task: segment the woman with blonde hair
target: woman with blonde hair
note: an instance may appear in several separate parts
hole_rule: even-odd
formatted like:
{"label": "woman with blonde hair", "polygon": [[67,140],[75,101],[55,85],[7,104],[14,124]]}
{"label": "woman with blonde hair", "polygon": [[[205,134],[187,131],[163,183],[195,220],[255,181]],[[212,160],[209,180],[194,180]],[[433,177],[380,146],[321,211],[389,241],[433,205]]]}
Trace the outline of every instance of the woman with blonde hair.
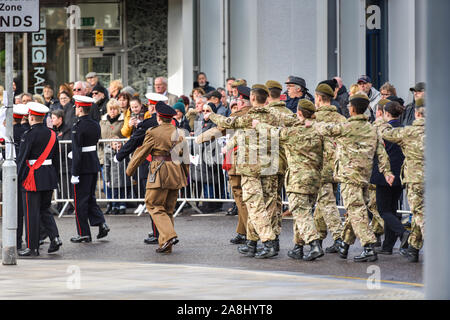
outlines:
{"label": "woman with blonde hair", "polygon": [[123,84],[122,84],[121,80],[114,80],[110,82],[108,90],[111,99],[112,98],[117,99],[120,92],[123,88]]}

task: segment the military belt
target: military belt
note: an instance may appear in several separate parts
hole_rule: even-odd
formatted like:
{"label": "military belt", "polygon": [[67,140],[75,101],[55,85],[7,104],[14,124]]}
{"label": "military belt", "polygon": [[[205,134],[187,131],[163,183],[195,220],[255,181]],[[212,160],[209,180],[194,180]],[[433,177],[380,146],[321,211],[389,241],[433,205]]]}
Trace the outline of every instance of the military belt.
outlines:
{"label": "military belt", "polygon": [[155,161],[172,161],[172,159],[170,155],[166,156],[156,155],[152,155],[152,160]]}

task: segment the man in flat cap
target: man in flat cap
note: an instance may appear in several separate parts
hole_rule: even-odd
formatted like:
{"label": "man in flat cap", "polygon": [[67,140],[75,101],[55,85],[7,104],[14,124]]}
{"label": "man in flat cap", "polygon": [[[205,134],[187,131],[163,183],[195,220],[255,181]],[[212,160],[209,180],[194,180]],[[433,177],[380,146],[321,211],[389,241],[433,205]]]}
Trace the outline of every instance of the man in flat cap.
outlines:
{"label": "man in flat cap", "polygon": [[410,88],[410,90],[413,94],[413,101],[409,104],[407,105],[405,110],[401,116],[400,115],[400,120],[403,126],[407,126],[412,125],[415,119],[415,111],[416,101],[419,99],[424,99],[425,97],[425,83],[423,82],[418,82],[415,86]]}
{"label": "man in flat cap", "polygon": [[[219,126],[228,129],[243,129],[233,137],[234,146],[238,146],[237,163],[237,171],[241,176],[241,184],[243,192],[243,199],[246,204],[249,216],[247,228],[247,245],[237,248],[240,253],[257,258],[269,258],[278,254],[279,244],[276,240],[276,235],[272,227],[272,217],[276,211],[276,207],[278,180],[278,146],[274,155],[270,146],[278,141],[272,141],[271,136],[258,134],[252,127],[252,120],[257,119],[264,123],[280,126],[280,118],[270,112],[266,104],[270,92],[265,85],[257,84],[252,87],[250,95],[250,100],[252,107],[246,115],[239,117],[228,117],[212,114],[209,118]],[[256,252],[256,244],[260,238],[264,246],[261,251]]]}
{"label": "man in flat cap", "polygon": [[97,86],[97,90],[101,91],[107,99],[109,99],[109,95],[107,90],[100,82],[97,74],[95,73],[97,72],[89,72],[85,77],[87,83],[93,88]]}
{"label": "man in flat cap", "polygon": [[390,165],[388,157],[384,148],[383,141],[379,136],[376,128],[371,125],[364,113],[369,106],[368,96],[362,93],[351,95],[349,111],[351,116],[346,123],[315,123],[314,127],[324,136],[335,137],[336,147],[336,180],[341,183],[341,192],[347,214],[343,233],[350,242],[341,242],[339,249],[340,258],[347,258],[349,246],[358,238],[364,249],[360,255],[354,257],[354,262],[372,262],[377,260],[377,254],[374,249],[376,238],[369,225],[367,210],[368,198],[368,186],[372,171],[373,158],[377,155],[379,162],[379,168],[388,183],[392,185],[394,177],[390,170]]}
{"label": "man in flat cap", "polygon": [[306,82],[303,78],[295,76],[289,76],[287,81],[284,83],[288,85],[287,86],[288,99],[286,101],[286,107],[294,113],[296,113],[297,109],[298,101],[305,98],[313,102],[314,102],[314,97],[308,93],[308,90],[306,86]]}
{"label": "man in flat cap", "polygon": [[[321,173],[321,185],[318,194],[316,207],[314,213],[314,218],[318,232],[320,233],[320,242],[327,237],[327,228],[332,233],[334,244],[330,247],[326,248],[326,253],[336,253],[342,240],[342,235],[343,227],[341,221],[340,214],[336,204],[336,200],[337,184],[333,177],[336,155],[335,138],[331,137],[325,137],[324,144],[324,154],[323,167]],[[315,90],[315,105],[317,109],[316,115],[316,119],[318,123],[336,124],[345,122],[346,118],[337,112],[336,107],[330,104],[334,96],[334,92],[330,86],[325,83],[320,83]]]}
{"label": "man in flat cap", "polygon": [[406,184],[408,200],[413,216],[411,230],[408,241],[409,246],[406,252],[407,259],[411,262],[418,262],[419,256],[419,252],[423,245],[424,237],[424,151],[425,129],[425,106],[424,99],[420,98],[415,101],[415,119],[411,126],[402,127],[389,129],[383,132],[383,139],[400,145],[405,156],[405,162],[402,182]]}
{"label": "man in flat cap", "polygon": [[137,169],[146,159],[150,155],[152,155],[152,160],[147,181],[145,199],[147,209],[154,221],[159,231],[159,246],[156,250],[157,253],[172,253],[172,246],[179,242],[174,227],[174,220],[173,215],[177,200],[179,190],[187,185],[187,181],[189,161],[189,154],[187,144],[184,138],[183,130],[175,128],[172,123],[172,119],[176,112],[173,108],[163,102],[158,102],[156,107],[158,126],[152,128],[147,130],[143,144],[136,151],[133,155],[127,168],[126,172],[128,176],[132,176]]}

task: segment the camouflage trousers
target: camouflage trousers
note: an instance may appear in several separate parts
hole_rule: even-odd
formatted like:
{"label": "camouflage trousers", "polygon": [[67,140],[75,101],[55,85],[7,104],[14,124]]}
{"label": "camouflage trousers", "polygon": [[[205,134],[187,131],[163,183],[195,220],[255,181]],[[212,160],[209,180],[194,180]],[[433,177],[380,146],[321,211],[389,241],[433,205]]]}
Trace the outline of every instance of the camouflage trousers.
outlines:
{"label": "camouflage trousers", "polygon": [[275,235],[277,235],[277,236],[281,233],[282,215],[282,189],[284,185],[284,175],[278,174],[277,176],[278,180],[277,195],[277,204],[276,202],[277,207],[272,219],[272,227],[274,231]]}
{"label": "camouflage trousers", "polygon": [[270,240],[274,240],[276,236],[272,227],[272,220],[277,208],[277,195],[278,179],[277,175],[255,177],[241,175],[241,184],[243,195],[243,200],[247,207],[248,214],[247,231],[247,240],[258,241],[259,239],[263,242]]}
{"label": "camouflage trousers", "polygon": [[370,223],[371,228],[375,235],[379,235],[384,234],[384,220],[380,215],[377,208],[376,197],[376,185],[369,185],[369,198],[368,209],[372,214],[372,220]]}
{"label": "camouflage trousers", "polygon": [[409,237],[408,243],[416,249],[420,250],[423,246],[424,234],[424,223],[425,225],[424,216],[424,188],[423,184],[419,183],[408,183],[407,186],[407,196],[409,205],[413,214],[411,226],[411,233]]}
{"label": "camouflage trousers", "polygon": [[356,237],[360,240],[361,245],[364,246],[368,244],[372,244],[376,242],[376,238],[372,230],[369,225],[367,210],[368,210],[367,205],[369,201],[369,193],[368,186],[358,186],[360,185],[341,183],[341,192],[343,199],[345,208],[347,212],[342,238],[344,242],[350,245],[354,244]]}
{"label": "camouflage trousers", "polygon": [[341,238],[343,228],[340,216],[339,211],[336,204],[335,189],[337,186],[336,184],[328,183],[323,183],[319,191],[316,203],[316,207],[314,213],[314,220],[316,228],[320,235],[320,240],[326,239],[327,233],[328,228],[331,232],[334,240]]}
{"label": "camouflage trousers", "polygon": [[320,236],[316,228],[312,214],[313,206],[317,196],[316,195],[295,193],[288,193],[289,207],[294,219],[294,242],[301,245],[305,243],[308,244],[315,240],[319,240]]}

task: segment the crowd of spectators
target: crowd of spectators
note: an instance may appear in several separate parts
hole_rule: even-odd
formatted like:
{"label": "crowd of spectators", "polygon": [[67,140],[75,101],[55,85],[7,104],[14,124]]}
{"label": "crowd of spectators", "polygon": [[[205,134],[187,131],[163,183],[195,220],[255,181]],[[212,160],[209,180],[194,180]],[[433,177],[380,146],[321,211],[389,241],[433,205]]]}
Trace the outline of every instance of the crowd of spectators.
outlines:
{"label": "crowd of spectators", "polygon": [[[95,72],[90,72],[85,79],[60,85],[56,93],[50,85],[45,86],[41,95],[24,92],[17,92],[16,81],[13,86],[15,104],[26,104],[32,100],[46,105],[50,110],[44,121],[47,126],[55,130],[60,140],[70,140],[71,129],[76,120],[73,95],[84,95],[92,97],[95,101],[89,115],[101,124],[101,139],[128,139],[143,120],[152,116],[148,106],[148,100],[140,93],[130,87],[124,87],[120,80],[114,80],[109,83],[107,88],[101,83]],[[167,96],[168,102],[177,112],[175,117],[177,125],[187,131],[189,135],[195,137],[216,126],[208,117],[212,112],[228,117],[235,109],[240,99],[236,89],[240,85],[247,86],[247,80],[231,77],[227,79],[225,88],[211,86],[204,72],[200,72],[189,95],[177,96],[168,92],[168,83],[166,77],[157,77],[154,82],[154,92]],[[335,106],[338,112],[347,118],[349,117],[348,105],[349,97],[357,92],[362,91],[368,95],[371,104],[366,113],[371,121],[375,121],[378,103],[382,98],[398,102],[406,109],[399,117],[399,122],[403,125],[411,125],[414,120],[414,108],[415,100],[423,97],[425,88],[423,83],[419,83],[410,89],[414,95],[413,101],[404,107],[404,99],[397,97],[396,88],[387,81],[377,90],[368,76],[361,76],[347,88],[339,77],[324,81],[331,86],[335,94],[331,104]],[[205,183],[198,187],[206,198],[223,198],[225,176],[219,166],[209,164],[205,166],[194,166],[192,175],[194,183]],[[100,161],[104,169],[103,173],[104,191],[109,198],[129,192],[130,182],[125,179],[113,181],[111,171],[117,169],[111,162],[112,157],[120,148],[123,142],[108,145],[108,150],[102,147],[98,149]],[[306,98],[314,102],[314,96],[310,93],[304,78],[290,75],[285,82],[286,89],[281,96],[289,110],[296,112],[298,100]],[[111,213],[124,212],[125,203],[115,203],[107,208]],[[210,211],[221,210],[221,205],[209,204],[206,209]],[[3,110],[3,97],[4,87],[0,86],[0,106]],[[201,142],[203,147],[208,148],[209,142]],[[217,157],[214,150],[209,154],[212,158]],[[68,194],[67,185],[62,192]],[[62,175],[68,175],[67,169]],[[192,157],[196,152],[192,150]],[[113,191],[111,185],[116,186]],[[202,179],[196,180],[200,175]],[[220,189],[223,194],[218,194]]]}

